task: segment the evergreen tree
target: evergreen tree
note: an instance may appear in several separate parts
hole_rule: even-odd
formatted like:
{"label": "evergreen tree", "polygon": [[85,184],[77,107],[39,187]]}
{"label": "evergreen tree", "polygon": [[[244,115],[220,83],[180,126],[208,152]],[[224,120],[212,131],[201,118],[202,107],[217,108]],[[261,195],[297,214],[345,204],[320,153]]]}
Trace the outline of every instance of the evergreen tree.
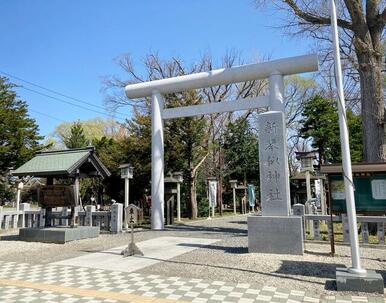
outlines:
{"label": "evergreen tree", "polygon": [[[317,94],[304,105],[303,118],[300,122],[303,126],[300,130],[300,136],[306,139],[312,137],[312,147],[319,150],[319,157],[321,164],[330,162],[332,163],[341,161],[341,154],[339,128],[337,108],[336,107],[332,100],[327,99]],[[359,115],[355,115],[351,110],[347,110],[347,120],[350,137],[350,146],[352,161],[355,162],[361,162],[363,157],[362,148],[362,133],[361,118]]]}
{"label": "evergreen tree", "polygon": [[34,156],[35,153],[43,147],[38,142],[44,138],[38,134],[39,129],[34,119],[28,117],[28,108],[26,102],[19,99],[13,89],[16,85],[10,84],[6,78],[0,76],[0,164],[0,199],[9,198],[10,192],[6,185],[7,181],[6,174],[10,168],[17,168]]}
{"label": "evergreen tree", "polygon": [[81,148],[86,147],[89,145],[89,141],[86,137],[81,123],[79,121],[76,122],[75,121],[71,127],[69,136],[64,136],[63,135],[62,140],[65,146],[70,149],[75,148]]}
{"label": "evergreen tree", "polygon": [[[182,201],[186,203],[182,206],[186,206],[187,214],[191,219],[196,219],[198,215],[198,200],[197,195],[198,175],[198,171],[205,159],[208,153],[207,140],[208,135],[206,130],[207,120],[202,117],[185,117],[187,118],[173,119],[165,122],[165,155],[166,171],[174,172],[179,171],[183,171],[184,179]],[[199,104],[201,100],[195,91],[188,91],[178,95],[169,95],[167,99],[168,105],[173,107],[178,106],[185,106]]]}
{"label": "evergreen tree", "polygon": [[123,201],[124,197],[123,186],[119,171],[120,159],[122,156],[122,152],[121,152],[118,138],[108,137],[104,136],[100,138],[95,137],[92,141],[92,145],[94,146],[96,155],[112,174],[109,178],[102,180],[99,178],[90,178],[84,180],[88,180],[88,184],[84,183],[85,189],[84,199],[90,199],[92,195],[95,197],[98,193],[101,197],[101,190],[105,194],[103,198],[105,201],[113,199],[117,201]]}
{"label": "evergreen tree", "polygon": [[151,165],[151,118],[149,110],[141,111],[134,109],[133,117],[125,124],[127,135],[118,141],[115,150],[116,157],[115,155],[116,162],[120,164],[129,163],[134,167],[134,178],[130,182],[130,201],[137,201],[143,198],[145,194],[150,195]]}
{"label": "evergreen tree", "polygon": [[225,156],[225,163],[227,163],[226,169],[227,169],[230,178],[245,181],[253,181],[258,184],[259,174],[259,162],[258,139],[256,134],[252,130],[249,121],[242,116],[233,122],[229,123],[223,138],[223,148]]}

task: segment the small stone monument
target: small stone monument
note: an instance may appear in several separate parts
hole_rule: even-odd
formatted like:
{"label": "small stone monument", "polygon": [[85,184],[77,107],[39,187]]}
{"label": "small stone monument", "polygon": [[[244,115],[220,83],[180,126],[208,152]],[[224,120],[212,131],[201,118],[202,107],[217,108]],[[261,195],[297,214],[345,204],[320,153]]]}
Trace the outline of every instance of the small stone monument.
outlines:
{"label": "small stone monument", "polygon": [[122,231],[122,221],[123,205],[120,203],[116,203],[114,199],[113,201],[115,202],[111,205],[111,212],[110,231],[112,233],[121,233]]}
{"label": "small stone monument", "polygon": [[125,221],[127,220],[128,222],[124,222],[129,224],[131,228],[131,241],[129,242],[128,247],[124,249],[121,253],[124,257],[130,256],[139,255],[143,256],[143,254],[139,248],[137,246],[134,241],[134,224],[137,224],[139,208],[135,205],[134,204],[130,204],[129,206],[125,208]]}

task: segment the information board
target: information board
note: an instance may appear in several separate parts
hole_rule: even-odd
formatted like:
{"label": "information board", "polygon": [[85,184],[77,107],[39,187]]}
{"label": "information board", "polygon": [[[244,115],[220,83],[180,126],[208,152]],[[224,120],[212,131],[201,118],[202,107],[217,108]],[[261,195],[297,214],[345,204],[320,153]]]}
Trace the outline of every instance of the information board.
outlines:
{"label": "information board", "polygon": [[[354,176],[354,190],[356,209],[358,213],[386,213],[386,174],[377,174],[379,175],[365,176]],[[330,175],[330,194],[333,212],[346,212],[346,206],[344,186],[344,182],[342,176],[334,175]]]}
{"label": "information board", "polygon": [[74,206],[76,205],[75,196],[75,190],[73,185],[47,185],[40,188],[39,199],[39,203],[44,207],[57,207]]}

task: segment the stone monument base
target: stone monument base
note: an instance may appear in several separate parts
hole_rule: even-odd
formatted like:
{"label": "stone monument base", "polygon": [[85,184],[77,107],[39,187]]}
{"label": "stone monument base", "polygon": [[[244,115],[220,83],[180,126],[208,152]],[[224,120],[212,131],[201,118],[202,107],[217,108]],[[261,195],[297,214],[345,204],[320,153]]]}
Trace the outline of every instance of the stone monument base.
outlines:
{"label": "stone monument base", "polygon": [[138,247],[135,243],[131,242],[128,247],[127,247],[121,252],[121,256],[122,255],[125,257],[137,255],[141,256],[145,255],[143,253]]}
{"label": "stone monument base", "polygon": [[372,270],[367,270],[366,275],[362,276],[357,275],[349,272],[347,268],[336,268],[336,283],[338,291],[349,291],[364,292],[377,293],[384,294],[384,283],[383,279],[381,275]]}
{"label": "stone monument base", "polygon": [[63,244],[67,242],[77,240],[89,238],[95,238],[99,236],[100,232],[100,228],[97,226],[79,226],[74,228],[68,227],[60,227],[34,228],[23,228],[19,230],[19,237],[21,241],[35,242],[54,243]]}
{"label": "stone monument base", "polygon": [[248,217],[248,249],[250,253],[256,252],[263,253],[284,254],[299,255],[303,255],[304,251],[304,243],[303,234],[302,217],[294,216],[259,216],[253,215]]}

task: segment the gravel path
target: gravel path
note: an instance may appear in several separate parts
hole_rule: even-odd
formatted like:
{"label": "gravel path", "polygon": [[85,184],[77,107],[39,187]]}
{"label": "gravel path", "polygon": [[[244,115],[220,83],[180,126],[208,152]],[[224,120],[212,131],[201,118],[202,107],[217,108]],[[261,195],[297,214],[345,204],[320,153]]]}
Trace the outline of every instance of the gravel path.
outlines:
{"label": "gravel path", "polygon": [[[157,274],[165,276],[176,276],[188,278],[200,278],[208,280],[218,280],[236,282],[247,282],[252,284],[279,287],[295,290],[303,290],[313,294],[335,294],[332,281],[335,277],[335,268],[340,265],[350,266],[350,250],[348,246],[337,246],[335,258],[328,255],[330,249],[329,244],[306,243],[306,253],[302,256],[260,254],[256,253],[252,254],[247,253],[247,228],[245,215],[220,219],[200,221],[175,226],[164,231],[155,231],[145,230],[136,232],[136,241],[146,240],[161,236],[174,236],[208,238],[220,239],[220,241],[174,258],[137,271],[144,274]],[[16,241],[16,236],[3,237],[0,241],[0,259],[4,261],[11,261],[33,263],[48,263],[73,257],[90,252],[103,250],[124,245],[128,242],[128,234],[113,235],[105,234],[96,239],[83,240],[60,245]],[[361,248],[363,267],[369,269],[374,269],[381,273],[386,281],[386,246],[376,248]]]}

